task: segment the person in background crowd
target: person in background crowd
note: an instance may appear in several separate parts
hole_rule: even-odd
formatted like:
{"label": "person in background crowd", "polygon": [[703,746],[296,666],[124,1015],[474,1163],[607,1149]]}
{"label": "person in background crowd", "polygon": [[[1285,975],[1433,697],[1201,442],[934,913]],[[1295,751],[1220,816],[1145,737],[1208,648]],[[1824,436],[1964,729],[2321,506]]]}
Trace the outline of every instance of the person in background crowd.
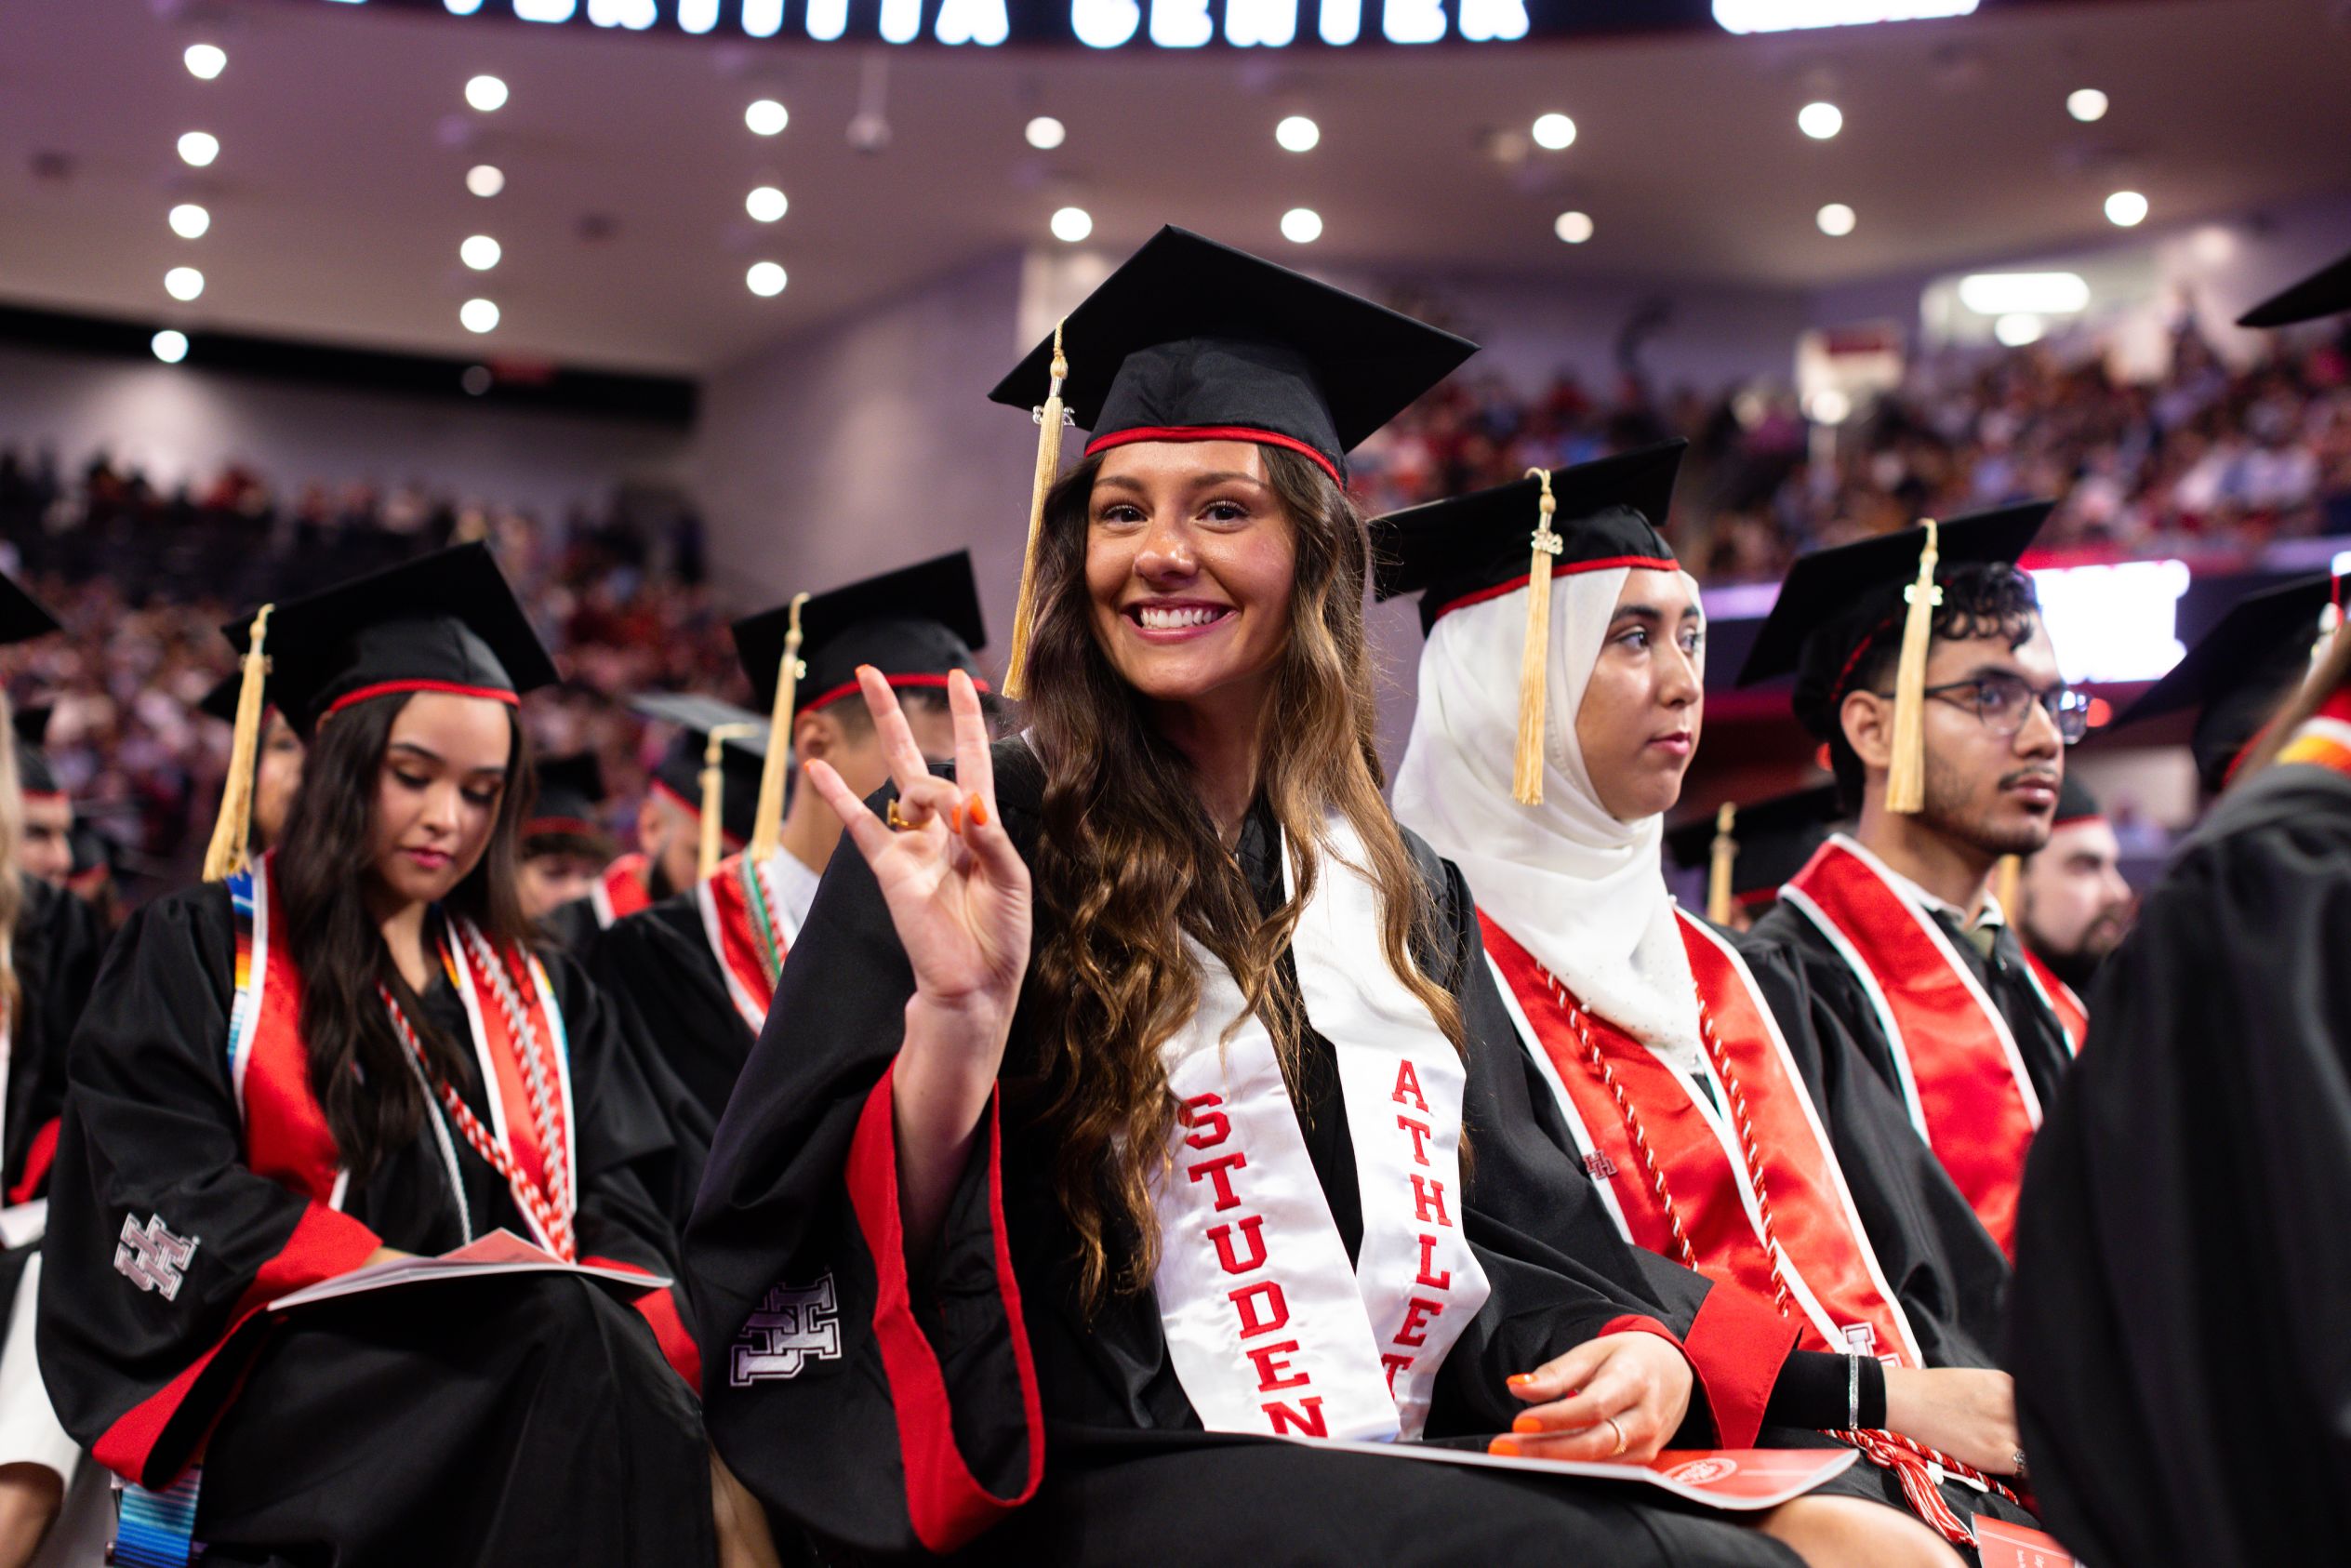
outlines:
{"label": "person in background crowd", "polygon": [[790,763],[824,760],[861,800],[890,781],[887,754],[857,691],[857,671],[870,665],[890,682],[924,757],[940,764],[953,756],[944,683],[954,670],[977,677],[974,649],[987,641],[968,552],[959,551],[789,604],[735,623],[735,639],[758,702],[782,721],[770,720],[747,846],[684,892],[615,923],[589,949],[588,964],[641,1050],[644,1074],[664,1109],[677,1149],[671,1190],[674,1218],[684,1225],[698,1187],[711,1135],[768,1012],[775,986],[843,831],[831,807],[811,789],[789,790]]}
{"label": "person in background crowd", "polygon": [[[2039,1495],[2057,1533],[2082,1560],[2104,1564],[2336,1562],[2351,1557],[2351,1509],[2344,1455],[2351,1375],[2340,1328],[2351,1240],[2341,1219],[2351,1198],[2351,638],[2328,631],[2318,666],[2282,699],[2235,780],[2150,889],[2134,928],[2100,974],[2089,1046],[2031,1156],[2022,1208],[2008,1356]],[[2248,316],[2257,326],[2351,308],[2351,256]],[[2226,659],[2208,655],[2208,686],[2222,688]],[[2270,668],[2269,649],[2252,644],[2245,672]]]}
{"label": "person in background crowd", "polygon": [[2009,1245],[2026,1149],[2078,1044],[2081,1022],[2020,945],[1991,887],[1998,861],[2045,844],[2058,803],[2065,747],[2084,732],[2086,700],[2065,684],[2028,577],[2014,565],[2050,510],[2039,503],[1891,535],[1805,557],[1791,573],[1739,676],[1742,686],[1794,670],[1796,716],[1828,747],[1843,808],[1859,814],[1853,835],[1833,835],[1791,882],[1754,934],[1794,953],[1945,1164],[1995,1241]]}
{"label": "person in background crowd", "polygon": [[[274,703],[270,703],[264,711],[257,750],[257,763],[251,789],[251,816],[248,843],[257,856],[274,848],[282,840],[288,813],[300,781],[305,744]],[[206,713],[233,726],[242,678],[233,672],[217,683],[201,704]],[[232,639],[242,629],[231,629]]]}
{"label": "person in background crowd", "polygon": [[[551,663],[485,550],[467,545],[278,605],[247,654],[239,738],[258,732],[263,687],[311,747],[282,844],[256,863],[142,908],[114,944],[77,1036],[51,1197],[38,1349],[64,1427],[127,1482],[193,1493],[189,1524],[214,1561],[705,1563],[714,1561],[714,1483],[689,1381],[699,1370],[671,1288],[607,1288],[562,1270],[384,1289],[272,1314],[271,1302],[377,1264],[447,1253],[508,1230],[564,1264],[600,1264],[622,1277],[674,1274],[672,1234],[635,1173],[662,1145],[608,1017],[575,966],[531,956],[513,865],[530,761],[516,711],[521,694],[553,679]],[[232,777],[209,870],[237,861],[245,805]]]}
{"label": "person in background crowd", "polygon": [[[1701,737],[1706,629],[1696,590],[1661,535],[1680,453],[1679,442],[1387,516],[1370,525],[1381,596],[1418,591],[1427,633],[1413,733],[1393,790],[1398,817],[1459,867],[1477,900],[1485,946],[1524,1048],[1537,1060],[1572,1143],[1628,1242],[1777,1304],[1808,1349],[1853,1357],[1844,1434],[1875,1465],[1847,1478],[1965,1548],[1971,1517],[2029,1518],[1985,1480],[2017,1470],[2011,1389],[1991,1364],[2007,1269],[1999,1251],[1831,1015],[1815,1006],[1785,954],[1739,947],[1673,906],[1657,857],[1663,824]],[[1530,572],[1530,538],[1547,560]]]}
{"label": "person in background crowd", "polygon": [[2044,847],[2025,859],[2019,880],[2018,929],[2027,950],[2078,997],[2087,993],[2097,968],[2123,939],[2132,914],[2134,894],[2120,871],[2121,848],[2117,834],[2087,786],[2069,775],[2065,780],[2051,834]]}
{"label": "person in background crowd", "polygon": [[57,887],[64,887],[73,869],[73,833],[75,812],[71,795],[60,785],[43,748],[52,711],[45,705],[16,708],[13,717],[16,771],[22,805],[19,869]]}
{"label": "person in background crowd", "polygon": [[591,752],[544,760],[537,764],[535,800],[522,825],[519,841],[518,890],[526,920],[541,923],[559,907],[588,897],[601,873],[615,857],[616,844],[603,819],[604,791],[601,767]]}

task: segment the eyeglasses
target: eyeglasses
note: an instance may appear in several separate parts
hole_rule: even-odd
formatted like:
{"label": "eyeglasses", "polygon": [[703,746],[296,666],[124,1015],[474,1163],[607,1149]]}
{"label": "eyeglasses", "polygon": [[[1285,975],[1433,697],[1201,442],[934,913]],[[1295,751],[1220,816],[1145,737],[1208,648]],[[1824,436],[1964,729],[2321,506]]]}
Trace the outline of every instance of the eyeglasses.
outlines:
{"label": "eyeglasses", "polygon": [[1994,673],[1925,689],[1922,696],[1941,698],[1972,711],[1981,723],[1999,736],[2012,737],[2023,729],[2032,706],[2038,705],[2049,717],[2065,745],[2075,745],[2086,736],[2089,726],[2090,698],[2062,683],[2039,692],[2018,674]]}

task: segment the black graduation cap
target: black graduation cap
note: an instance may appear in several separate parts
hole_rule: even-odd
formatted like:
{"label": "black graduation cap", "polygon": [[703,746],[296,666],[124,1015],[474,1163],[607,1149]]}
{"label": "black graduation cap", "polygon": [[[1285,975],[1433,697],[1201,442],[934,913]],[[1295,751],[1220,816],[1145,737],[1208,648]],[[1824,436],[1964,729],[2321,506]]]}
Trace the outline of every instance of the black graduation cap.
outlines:
{"label": "black graduation cap", "polygon": [[[1727,832],[1720,811],[1676,828],[1665,835],[1667,851],[1680,869],[1710,870],[1708,917],[1720,923],[1729,918],[1728,903],[1757,909],[1775,901],[1779,888],[1796,876],[1840,818],[1836,785],[1829,781],[1733,808]],[[1729,856],[1728,881],[1719,900],[1712,874],[1720,840],[1730,841],[1722,852]]]}
{"label": "black graduation cap", "polygon": [[795,615],[801,631],[800,655],[790,711],[794,713],[828,705],[856,692],[857,668],[870,663],[897,686],[942,685],[950,671],[964,670],[985,690],[974,654],[988,640],[969,551],[958,551],[801,599],[736,622],[731,629],[741,665],[752,683],[758,707],[774,710],[783,658]]}
{"label": "black graduation cap", "polygon": [[2061,782],[2060,796],[2052,825],[2053,829],[2103,818],[2104,811],[2095,795],[2072,771],[2066,771]]}
{"label": "black graduation cap", "polygon": [[722,700],[698,695],[657,693],[632,697],[629,706],[644,716],[680,727],[653,774],[654,788],[698,819],[702,812],[704,767],[711,732],[723,730],[721,823],[724,835],[738,844],[750,842],[767,741],[768,723],[764,717]]}
{"label": "black graduation cap", "polygon": [[1271,439],[1312,455],[1337,477],[1347,453],[1468,359],[1477,345],[1394,311],[1181,228],[1168,226],[1122,263],[991,392],[991,400],[1026,410],[1046,400],[1057,349],[1068,361],[1060,399],[1078,425],[1094,432],[1088,454],[1128,440],[1199,438]]}
{"label": "black graduation cap", "polygon": [[2265,328],[2284,326],[2351,311],[2351,254],[2346,256],[2251,309],[2238,319],[2238,326],[2251,328]]}
{"label": "black graduation cap", "polygon": [[[276,605],[266,626],[270,697],[307,741],[322,721],[343,706],[368,697],[417,690],[449,690],[508,700],[557,680],[554,664],[486,546],[478,542],[451,547]],[[251,645],[251,618],[232,623],[222,630],[242,654]]]}
{"label": "black graduation cap", "polygon": [[65,792],[60,787],[45,751],[46,735],[54,709],[48,705],[16,706],[12,713],[17,768],[21,794],[30,797],[62,797]]}
{"label": "black graduation cap", "polygon": [[609,837],[602,819],[602,807],[606,792],[599,760],[591,751],[567,756],[538,759],[535,766],[537,791],[532,811],[521,829],[525,840],[555,838],[603,841]]}
{"label": "black graduation cap", "polygon": [[[1540,523],[1545,480],[1532,474],[1516,482],[1388,513],[1369,523],[1376,599],[1418,592],[1424,633],[1448,610],[1479,599],[1511,591],[1530,579],[1531,541]],[[1550,521],[1561,543],[1548,568],[1553,574],[1636,565],[1673,570],[1675,554],[1662,537],[1678,470],[1689,443],[1680,439],[1551,472],[1547,486],[1555,507]]]}
{"label": "black graduation cap", "polygon": [[14,644],[61,630],[61,623],[10,576],[0,572],[0,644]]}
{"label": "black graduation cap", "polygon": [[[1742,688],[1794,671],[1798,677],[1792,701],[1796,715],[1817,738],[1826,739],[1837,727],[1837,709],[1864,647],[1903,629],[1909,588],[1915,584],[1928,531],[1921,525],[1809,553],[1795,561],[1734,684]],[[2054,508],[2054,502],[2037,501],[1956,518],[1936,527],[1937,581],[1964,565],[2017,563]]]}
{"label": "black graduation cap", "polygon": [[2280,705],[2305,679],[2337,588],[2331,575],[2320,574],[2240,597],[2170,671],[2117,718],[2115,730],[2160,715],[2191,708],[2198,710],[2189,743],[2199,779],[2207,792],[2217,793]]}

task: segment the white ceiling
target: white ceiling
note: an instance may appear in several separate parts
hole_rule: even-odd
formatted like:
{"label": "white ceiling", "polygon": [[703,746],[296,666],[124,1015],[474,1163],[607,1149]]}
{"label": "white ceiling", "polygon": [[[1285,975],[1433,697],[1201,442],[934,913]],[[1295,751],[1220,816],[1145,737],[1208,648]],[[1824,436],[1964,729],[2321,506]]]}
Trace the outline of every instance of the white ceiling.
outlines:
{"label": "white ceiling", "polygon": [[[1695,33],[1579,44],[1278,57],[759,45],[449,19],[283,0],[11,0],[0,8],[0,300],[420,352],[539,356],[584,365],[696,374],[980,254],[1045,240],[1047,215],[1067,202],[1094,212],[1096,245],[1119,253],[1170,219],[1305,264],[1512,271],[1558,280],[1641,277],[1802,286],[2059,247],[2107,234],[2102,198],[2123,185],[2147,193],[2160,224],[2351,187],[2351,8],[2331,0],[2105,0],[1923,23],[1763,38]],[[886,68],[890,147],[868,156],[846,145],[863,69]],[[1546,110],[1572,113],[1582,134],[1565,153],[1531,152],[1523,129]],[[1799,135],[1794,112],[1815,96],[1842,105],[1846,130],[1826,144]],[[1302,156],[1274,147],[1273,123],[1301,110],[1322,122],[1322,147]],[[495,115],[467,111],[461,86],[482,70],[505,78],[512,100]],[[766,94],[790,107],[790,127],[770,141],[744,128],[744,104]],[[485,278],[460,267],[458,242],[477,231],[500,239],[506,257]],[[498,301],[505,320],[488,340],[458,326],[458,303],[477,292]],[[771,228],[748,219],[742,197],[763,181],[786,190],[791,212]],[[1297,204],[1320,209],[1326,236],[1308,248],[1281,239],[1279,215]],[[173,145],[191,127],[219,135],[224,152],[209,170],[183,168]],[[208,84],[185,72],[180,50],[202,38],[229,49],[229,70]],[[2092,126],[2065,117],[2065,94],[2088,84],[2111,94],[2113,113]],[[180,199],[210,207],[212,232],[193,243],[172,235],[164,216]],[[1594,215],[1599,237],[1573,249],[1551,237],[1552,218],[1571,206]],[[1060,151],[1032,153],[1020,129],[1040,110],[1069,124]],[[502,166],[509,187],[488,202],[466,194],[462,171],[477,160]],[[164,272],[193,262],[208,286],[192,307],[166,299]],[[781,298],[753,298],[742,278],[763,258],[790,269]],[[1861,214],[1851,238],[1822,237],[1813,214],[1833,199]]]}

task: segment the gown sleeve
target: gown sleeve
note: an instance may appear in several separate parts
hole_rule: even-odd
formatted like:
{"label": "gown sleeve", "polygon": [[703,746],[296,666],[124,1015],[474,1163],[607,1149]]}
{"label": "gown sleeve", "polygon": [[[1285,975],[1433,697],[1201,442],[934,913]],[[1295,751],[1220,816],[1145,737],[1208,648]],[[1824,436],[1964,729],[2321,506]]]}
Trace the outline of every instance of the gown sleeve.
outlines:
{"label": "gown sleeve", "polygon": [[216,884],[174,895],[136,914],[110,950],[73,1040],[67,1100],[51,1186],[37,1344],[45,1379],[63,1426],[113,1470],[152,1486],[165,1484],[183,1466],[227,1400],[255,1338],[232,1334],[271,1299],[356,1268],[381,1243],[366,1225],[248,1169],[226,1053],[233,947],[227,890]]}
{"label": "gown sleeve", "polygon": [[2230,794],[2150,893],[2134,931],[2099,973],[2088,1042],[2031,1151],[2020,1210],[2016,1277],[2006,1349],[2037,1493],[2052,1527],[2077,1554],[2100,1561],[2263,1562],[2335,1555],[2351,1534],[2351,1360],[2340,1312],[2351,1280],[2351,782],[2288,765]]}
{"label": "gown sleeve", "polygon": [[67,1081],[68,1046],[95,981],[106,941],[96,913],[84,899],[27,876],[24,880],[26,897],[15,940],[14,960],[22,1000],[10,1027],[14,1039],[12,1081],[21,1073],[26,1086],[20,1095],[11,1083],[8,1110],[6,1203],[18,1204],[42,1196],[55,1154]]}
{"label": "gown sleeve", "polygon": [[[890,1077],[913,978],[879,888],[859,855],[835,855],[784,970],[766,1026],[721,1122],[685,1245],[701,1322],[706,1426],[734,1472],[769,1507],[849,1548],[881,1554],[956,1548],[1028,1498],[1042,1480],[1044,1459],[1042,1404],[1004,1221],[998,1091],[984,1114],[976,1149],[923,1276],[911,1277],[900,1230]],[[1025,854],[1036,836],[1036,764],[1019,741],[998,746],[1000,814]],[[1026,1027],[1025,1008],[1013,1022],[1016,1053]]]}
{"label": "gown sleeve", "polygon": [[580,1259],[670,1277],[678,1283],[637,1296],[632,1304],[646,1319],[671,1364],[698,1389],[700,1370],[673,1226],[645,1184],[644,1172],[664,1163],[671,1144],[648,1091],[622,1043],[611,1009],[573,963],[559,956],[550,961],[551,977],[565,1017],[578,1128],[579,1193],[575,1223]]}
{"label": "gown sleeve", "polygon": [[1449,1355],[1431,1424],[1465,1431],[1504,1431],[1524,1405],[1508,1395],[1505,1382],[1601,1334],[1632,1331],[1656,1334],[1677,1346],[1691,1363],[1697,1383],[1680,1444],[1751,1445],[1781,1369],[1796,1345],[1797,1332],[1769,1303],[1634,1248],[1615,1229],[1583,1168],[1567,1154],[1570,1138],[1517,1037],[1487,963],[1468,891],[1456,868],[1441,862],[1443,928],[1454,942],[1448,959],[1468,1036],[1466,1199],[1469,1237],[1488,1275],[1493,1295]]}

